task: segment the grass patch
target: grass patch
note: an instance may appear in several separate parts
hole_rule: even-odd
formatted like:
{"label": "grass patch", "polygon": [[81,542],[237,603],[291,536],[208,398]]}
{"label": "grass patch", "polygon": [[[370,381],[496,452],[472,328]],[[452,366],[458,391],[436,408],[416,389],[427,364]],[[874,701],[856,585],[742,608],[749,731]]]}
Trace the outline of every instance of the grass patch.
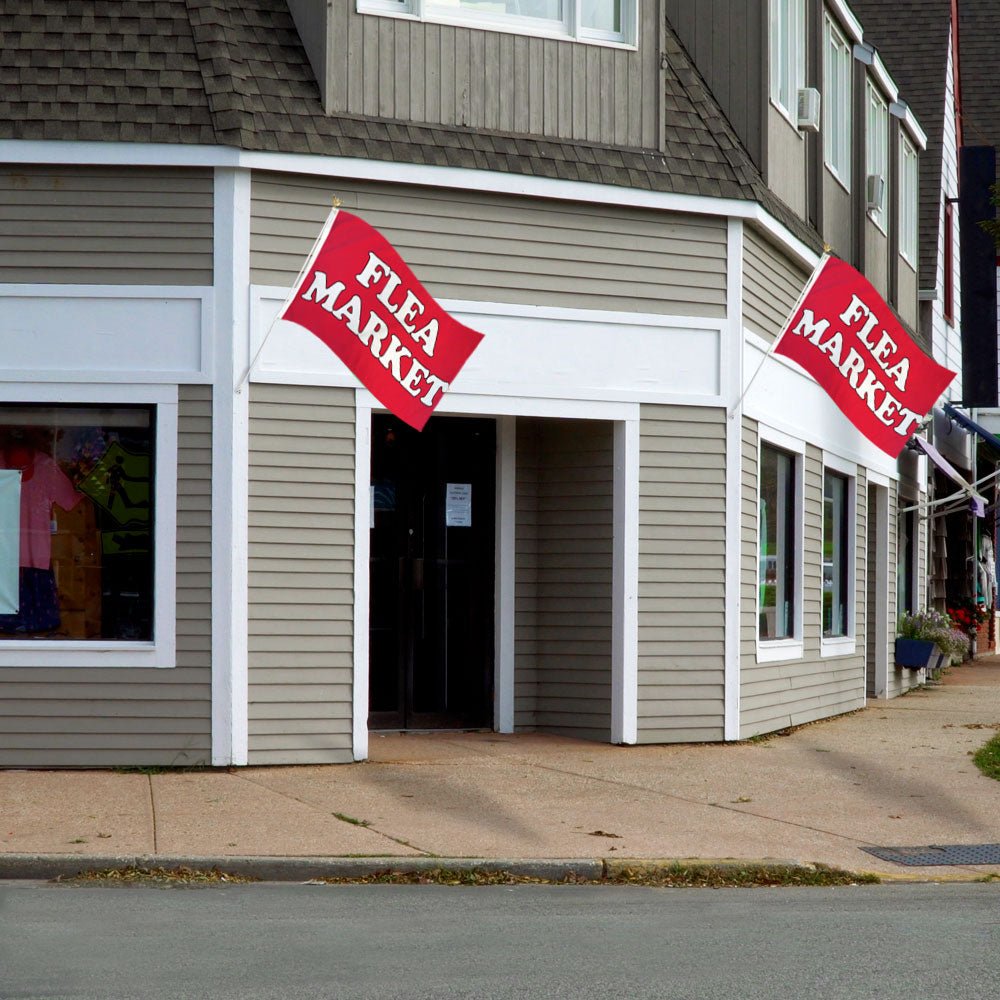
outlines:
{"label": "grass patch", "polygon": [[1000,734],[992,738],[977,751],[973,754],[973,762],[984,775],[995,780],[1000,780]]}
{"label": "grass patch", "polygon": [[370,827],[370,821],[361,819],[337,812],[332,813],[332,815],[339,820],[349,824],[361,827]]}
{"label": "grass patch", "polygon": [[819,865],[812,867],[785,866],[691,865],[676,864],[653,867],[647,865],[634,868],[619,868],[597,880],[570,874],[558,880],[518,874],[503,870],[441,868],[413,871],[387,869],[356,877],[321,877],[311,881],[331,884],[399,884],[469,886],[534,884],[543,885],[631,885],[649,887],[672,887],[725,888],[793,886],[836,886],[880,883],[878,876],[865,873],[854,873]]}
{"label": "grass patch", "polygon": [[76,885],[154,885],[167,886],[217,884],[243,884],[261,881],[257,877],[225,872],[216,867],[207,870],[184,867],[173,868],[125,866],[117,868],[86,870],[70,876],[58,876],[51,881],[63,884]]}

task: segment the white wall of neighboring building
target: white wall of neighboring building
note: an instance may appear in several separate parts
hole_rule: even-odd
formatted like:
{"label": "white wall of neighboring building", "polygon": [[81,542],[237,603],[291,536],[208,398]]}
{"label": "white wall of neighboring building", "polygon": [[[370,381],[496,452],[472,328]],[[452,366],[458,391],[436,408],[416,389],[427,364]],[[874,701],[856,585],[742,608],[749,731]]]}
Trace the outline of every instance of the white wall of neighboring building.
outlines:
{"label": "white wall of neighboring building", "polygon": [[946,391],[945,397],[950,400],[961,400],[963,393],[962,378],[959,215],[956,205],[952,215],[952,283],[954,299],[952,324],[945,319],[944,308],[945,270],[945,199],[958,197],[958,147],[956,117],[952,40],[949,32],[943,135],[942,161],[938,219],[937,262],[932,310],[931,338],[933,357],[941,364],[959,373]]}

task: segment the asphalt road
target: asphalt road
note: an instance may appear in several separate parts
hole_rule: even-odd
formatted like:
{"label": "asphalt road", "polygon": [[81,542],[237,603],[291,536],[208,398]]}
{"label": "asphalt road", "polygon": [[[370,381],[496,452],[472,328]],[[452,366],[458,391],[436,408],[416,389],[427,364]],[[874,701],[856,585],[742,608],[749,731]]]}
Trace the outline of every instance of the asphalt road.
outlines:
{"label": "asphalt road", "polygon": [[184,888],[85,888],[19,883],[0,886],[0,998],[119,1000],[359,998],[654,998],[752,1000],[868,998],[912,1000],[996,998],[1000,981],[1000,884],[885,886],[826,889],[714,890],[536,886],[494,887],[269,885]]}

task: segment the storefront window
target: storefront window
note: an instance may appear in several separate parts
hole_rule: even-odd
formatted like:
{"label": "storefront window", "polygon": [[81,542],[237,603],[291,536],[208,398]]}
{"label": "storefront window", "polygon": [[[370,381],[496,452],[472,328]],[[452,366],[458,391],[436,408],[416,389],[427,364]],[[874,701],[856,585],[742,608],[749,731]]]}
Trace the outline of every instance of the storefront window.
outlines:
{"label": "storefront window", "polygon": [[823,566],[823,638],[839,637],[848,635],[849,579],[849,561],[848,478],[828,471],[824,475]]}
{"label": "storefront window", "polygon": [[793,637],[795,616],[795,573],[793,556],[795,552],[795,457],[765,444],[761,449],[761,470],[759,544],[759,635],[761,639],[780,639]]}
{"label": "storefront window", "polygon": [[152,406],[104,406],[12,404],[0,406],[0,470],[19,472],[20,503],[0,506],[5,522],[0,531],[17,538],[17,589],[0,609],[0,639],[152,641],[153,637],[155,418]]}

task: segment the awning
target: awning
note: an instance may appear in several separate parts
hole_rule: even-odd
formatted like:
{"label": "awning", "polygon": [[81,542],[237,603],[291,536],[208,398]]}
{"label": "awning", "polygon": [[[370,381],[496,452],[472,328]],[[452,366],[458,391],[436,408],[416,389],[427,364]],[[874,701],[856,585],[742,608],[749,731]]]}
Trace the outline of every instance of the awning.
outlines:
{"label": "awning", "polygon": [[943,408],[946,415],[957,422],[967,430],[979,436],[1000,455],[1000,439],[957,409],[951,403],[944,403]]}
{"label": "awning", "polygon": [[919,435],[913,435],[912,440],[931,460],[943,473],[951,479],[970,496],[972,513],[978,517],[985,517],[986,501],[962,475],[942,456],[938,450],[925,439]]}

